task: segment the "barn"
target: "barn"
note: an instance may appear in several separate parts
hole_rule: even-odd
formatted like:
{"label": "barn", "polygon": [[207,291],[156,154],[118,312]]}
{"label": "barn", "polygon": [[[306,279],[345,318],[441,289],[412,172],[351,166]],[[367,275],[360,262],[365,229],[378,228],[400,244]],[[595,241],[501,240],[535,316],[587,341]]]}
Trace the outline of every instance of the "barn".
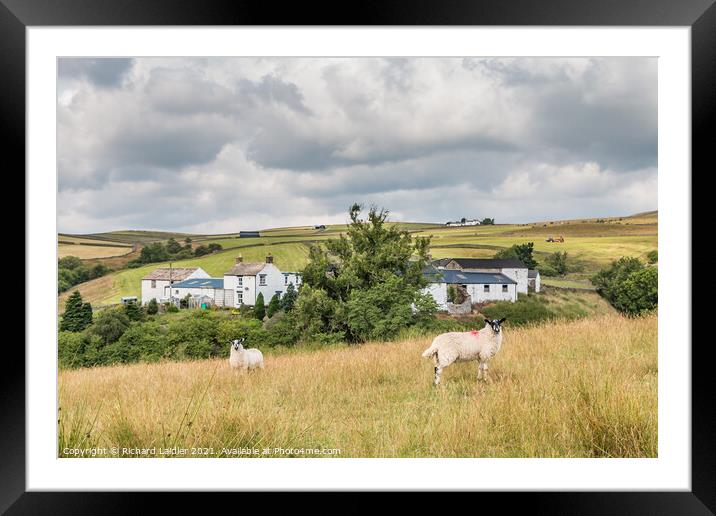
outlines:
{"label": "barn", "polygon": [[441,310],[447,310],[448,294],[448,288],[452,285],[460,287],[470,296],[472,303],[478,303],[488,301],[509,301],[513,302],[517,300],[517,282],[505,274],[494,272],[473,272],[450,269],[428,269],[424,273],[430,284],[422,291],[431,295]]}
{"label": "barn", "polygon": [[444,258],[433,262],[432,266],[440,270],[459,270],[467,272],[473,272],[496,273],[502,274],[514,280],[517,284],[517,293],[522,293],[526,294],[528,291],[528,268],[524,263],[519,260],[513,259],[487,259],[465,258]]}

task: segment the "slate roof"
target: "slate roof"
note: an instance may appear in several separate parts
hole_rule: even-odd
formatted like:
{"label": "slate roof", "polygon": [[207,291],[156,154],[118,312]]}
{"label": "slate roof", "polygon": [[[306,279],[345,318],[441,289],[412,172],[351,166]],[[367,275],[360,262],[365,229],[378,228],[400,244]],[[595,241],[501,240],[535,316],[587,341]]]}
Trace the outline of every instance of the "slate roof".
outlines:
{"label": "slate roof", "polygon": [[224,282],[223,278],[189,278],[189,279],[176,283],[171,288],[205,288],[224,289]]}
{"label": "slate roof", "polygon": [[426,270],[422,273],[428,278],[430,282],[437,283],[460,284],[516,284],[517,282],[503,274],[499,273],[470,272],[458,270],[441,269],[442,270]]}
{"label": "slate roof", "polygon": [[180,281],[185,279],[199,269],[197,268],[170,268],[157,268],[147,275],[143,277],[143,280],[165,280]]}
{"label": "slate roof", "polygon": [[539,271],[538,271],[535,269],[532,269],[528,270],[528,278],[535,278],[539,275]]}
{"label": "slate roof", "polygon": [[266,266],[266,262],[260,262],[252,263],[249,262],[245,263],[239,263],[234,265],[230,270],[225,273],[225,275],[246,276],[255,276]]}
{"label": "slate roof", "polygon": [[513,259],[486,259],[464,258],[447,258],[445,259],[437,260],[437,262],[432,262],[437,266],[444,266],[451,261],[455,262],[463,269],[480,269],[503,268],[528,268],[525,264],[519,260]]}

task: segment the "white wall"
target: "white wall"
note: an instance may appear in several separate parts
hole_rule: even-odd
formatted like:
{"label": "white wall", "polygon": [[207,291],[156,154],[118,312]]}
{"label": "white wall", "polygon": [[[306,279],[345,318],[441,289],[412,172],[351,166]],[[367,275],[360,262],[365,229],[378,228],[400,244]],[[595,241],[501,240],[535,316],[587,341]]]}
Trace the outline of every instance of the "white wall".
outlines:
{"label": "white wall", "polygon": [[[234,307],[237,308],[244,304],[253,306],[255,304],[256,292],[256,276],[242,276],[242,285],[239,287],[239,276],[224,275],[224,289],[234,291],[233,301],[234,299]],[[240,303],[237,293],[242,293],[242,300]]]}
{"label": "white wall", "polygon": [[516,301],[517,297],[517,285],[513,284],[507,284],[507,292],[503,292],[503,284],[488,284],[489,292],[484,292],[485,285],[481,284],[469,284],[467,287],[467,291],[471,298],[473,303],[488,301]]}
{"label": "white wall", "polygon": [[422,293],[426,293],[431,294],[437,305],[439,310],[447,310],[447,285],[444,283],[431,283],[426,287],[421,290]]}
{"label": "white wall", "polygon": [[498,271],[517,282],[517,293],[528,293],[528,268],[503,268]]}
{"label": "white wall", "polygon": [[[272,263],[267,263],[264,268],[256,277],[256,284],[257,292],[256,297],[259,292],[263,294],[265,304],[267,305],[273,296],[278,292],[282,295],[285,291],[287,287],[283,273]],[[265,285],[261,285],[260,280],[260,275],[265,275]]]}

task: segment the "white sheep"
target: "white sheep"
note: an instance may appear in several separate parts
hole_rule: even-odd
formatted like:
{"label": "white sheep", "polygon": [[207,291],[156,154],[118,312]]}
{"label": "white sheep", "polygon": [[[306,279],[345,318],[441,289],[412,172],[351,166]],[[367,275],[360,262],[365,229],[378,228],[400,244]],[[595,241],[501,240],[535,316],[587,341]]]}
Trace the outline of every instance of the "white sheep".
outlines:
{"label": "white sheep", "polygon": [[260,350],[254,348],[244,349],[243,344],[245,338],[233,340],[231,343],[231,347],[229,361],[231,368],[235,370],[249,370],[257,368],[262,369],[264,368],[263,356]]}
{"label": "white sheep", "polygon": [[500,349],[502,342],[501,324],[507,319],[503,318],[499,320],[485,320],[485,326],[482,330],[467,332],[452,332],[439,335],[434,339],[430,347],[422,353],[422,357],[428,358],[432,356],[435,362],[435,385],[439,385],[442,369],[457,361],[479,361],[477,380],[483,379],[487,382],[488,364]]}

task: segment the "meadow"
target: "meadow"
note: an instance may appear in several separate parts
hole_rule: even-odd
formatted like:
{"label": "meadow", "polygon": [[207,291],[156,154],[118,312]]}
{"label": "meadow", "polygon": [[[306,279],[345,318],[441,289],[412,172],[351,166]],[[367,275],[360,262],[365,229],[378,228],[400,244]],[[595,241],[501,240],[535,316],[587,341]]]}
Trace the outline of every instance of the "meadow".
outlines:
{"label": "meadow", "polygon": [[[431,336],[406,337],[398,342],[373,342],[355,346],[337,345],[317,350],[298,346],[284,352],[265,350],[266,370],[242,374],[232,373],[226,360],[152,363],[59,371],[58,456],[71,456],[71,448],[135,448],[126,454],[108,456],[143,456],[140,449],[180,448],[201,450],[206,456],[267,457],[306,456],[299,449],[328,450],[331,457],[657,457],[657,315],[629,319],[612,313],[583,319],[516,328],[505,327],[503,348],[490,365],[491,382],[477,382],[475,363],[456,364],[444,370],[442,387],[432,386],[432,362],[419,356],[431,341]],[[262,455],[262,449],[293,449],[293,453]],[[258,455],[243,453],[256,448]]]}

